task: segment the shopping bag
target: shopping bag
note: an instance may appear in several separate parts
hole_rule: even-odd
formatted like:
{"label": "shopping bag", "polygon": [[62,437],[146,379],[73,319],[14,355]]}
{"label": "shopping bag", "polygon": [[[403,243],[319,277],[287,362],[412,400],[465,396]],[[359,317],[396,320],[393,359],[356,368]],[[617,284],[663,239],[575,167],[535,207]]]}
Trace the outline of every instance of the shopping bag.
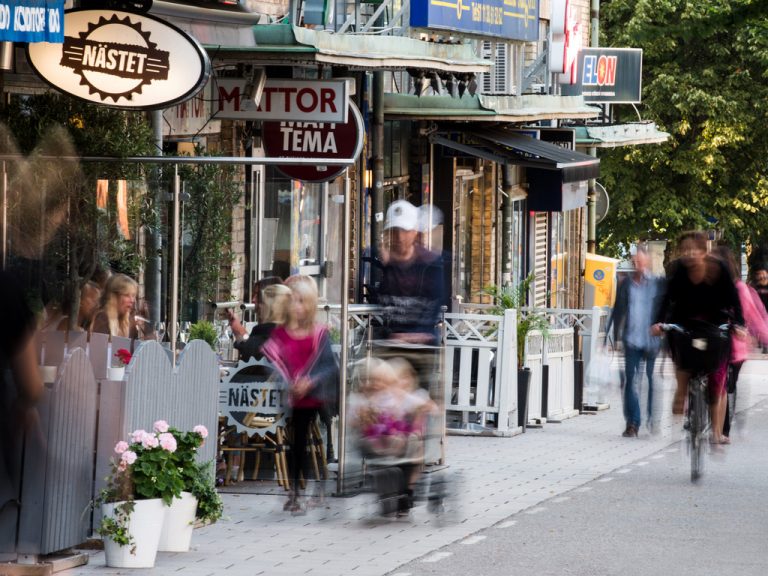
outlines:
{"label": "shopping bag", "polygon": [[606,402],[607,395],[611,386],[619,386],[621,377],[619,367],[614,361],[614,350],[604,346],[598,348],[596,352],[587,365],[585,375],[584,401],[588,404],[602,404]]}

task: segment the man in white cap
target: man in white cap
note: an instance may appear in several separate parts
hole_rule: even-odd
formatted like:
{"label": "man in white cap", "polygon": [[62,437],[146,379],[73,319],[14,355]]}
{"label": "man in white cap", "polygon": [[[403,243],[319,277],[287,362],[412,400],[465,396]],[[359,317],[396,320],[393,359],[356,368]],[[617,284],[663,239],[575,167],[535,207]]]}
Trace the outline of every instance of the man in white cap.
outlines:
{"label": "man in white cap", "polygon": [[443,301],[443,271],[440,257],[422,246],[417,241],[420,230],[420,211],[413,204],[404,200],[397,200],[390,205],[387,211],[385,223],[385,235],[388,239],[388,249],[385,254],[382,280],[377,293],[379,303],[385,307],[386,336],[390,339],[411,343],[433,344],[437,342],[436,326],[439,320],[440,308]]}

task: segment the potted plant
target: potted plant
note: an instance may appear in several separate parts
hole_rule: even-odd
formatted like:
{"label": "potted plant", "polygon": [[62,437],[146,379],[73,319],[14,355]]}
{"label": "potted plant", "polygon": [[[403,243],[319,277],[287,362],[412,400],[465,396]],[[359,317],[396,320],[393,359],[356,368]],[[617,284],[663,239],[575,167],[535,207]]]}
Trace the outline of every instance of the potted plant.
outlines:
{"label": "potted plant", "polygon": [[111,473],[107,480],[107,486],[96,501],[101,505],[101,523],[97,531],[104,539],[104,546],[107,565],[113,567],[153,567],[167,508],[173,499],[180,496],[183,486],[183,479],[173,457],[177,444],[173,434],[137,430],[131,434],[130,442],[120,441],[114,446],[118,459],[113,459]]}
{"label": "potted plant", "polygon": [[132,356],[131,352],[124,348],[120,348],[115,352],[113,365],[108,368],[108,379],[116,381],[123,380],[125,373],[125,367],[130,363]]}
{"label": "potted plant", "polygon": [[197,339],[207,342],[213,351],[216,352],[217,348],[218,339],[216,330],[212,323],[204,320],[202,320],[195,323],[190,327],[189,338],[190,341]]}
{"label": "potted plant", "polygon": [[517,377],[518,393],[518,426],[522,426],[524,431],[526,427],[528,408],[528,396],[531,374],[530,368],[525,366],[526,356],[526,347],[528,335],[534,331],[540,331],[545,340],[549,330],[549,322],[545,313],[536,309],[523,310],[526,305],[528,293],[535,278],[535,273],[531,272],[523,281],[516,285],[506,285],[501,287],[494,285],[486,286],[481,292],[492,297],[494,305],[491,312],[502,316],[505,310],[513,309],[517,311],[516,319],[517,357],[518,373]]}
{"label": "potted plant", "polygon": [[[208,509],[211,496],[204,492],[202,485],[201,466],[196,460],[197,452],[204,442],[208,435],[207,427],[200,425],[195,426],[192,431],[181,431],[171,427],[164,421],[157,421],[154,426],[156,431],[160,430],[171,433],[176,440],[177,448],[173,455],[174,464],[182,476],[183,488],[180,498],[174,498],[168,511],[160,539],[159,550],[164,551],[181,552],[189,550],[193,528],[200,506],[200,499],[206,500],[203,507]],[[211,475],[210,483],[213,488],[213,479]],[[214,497],[219,499],[218,494],[214,492]]]}
{"label": "potted plant", "polygon": [[190,490],[197,499],[198,504],[196,514],[196,519],[199,523],[204,524],[214,523],[223,516],[223,502],[220,495],[215,488],[214,467],[214,460],[203,463],[197,463],[192,485]]}

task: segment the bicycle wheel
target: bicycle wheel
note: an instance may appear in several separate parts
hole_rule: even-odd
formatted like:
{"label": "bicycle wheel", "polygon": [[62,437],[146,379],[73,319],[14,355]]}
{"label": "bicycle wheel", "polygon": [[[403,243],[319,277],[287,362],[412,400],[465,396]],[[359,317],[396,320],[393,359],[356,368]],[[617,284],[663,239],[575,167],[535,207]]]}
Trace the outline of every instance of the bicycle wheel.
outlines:
{"label": "bicycle wheel", "polygon": [[690,446],[691,468],[691,481],[695,482],[701,477],[703,465],[703,445],[706,440],[705,436],[706,422],[706,404],[704,395],[706,388],[706,381],[699,378],[691,380],[689,384],[689,424]]}

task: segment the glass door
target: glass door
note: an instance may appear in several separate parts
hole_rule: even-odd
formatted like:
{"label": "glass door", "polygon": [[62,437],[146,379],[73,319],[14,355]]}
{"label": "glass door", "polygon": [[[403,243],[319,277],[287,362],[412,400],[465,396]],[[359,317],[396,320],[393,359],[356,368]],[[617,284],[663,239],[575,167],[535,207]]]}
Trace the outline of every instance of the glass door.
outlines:
{"label": "glass door", "polygon": [[454,232],[453,243],[454,249],[453,272],[453,282],[454,292],[452,296],[455,305],[468,302],[472,299],[471,284],[473,260],[473,236],[476,231],[473,228],[473,196],[477,193],[482,173],[469,173],[456,176],[454,202]]}

